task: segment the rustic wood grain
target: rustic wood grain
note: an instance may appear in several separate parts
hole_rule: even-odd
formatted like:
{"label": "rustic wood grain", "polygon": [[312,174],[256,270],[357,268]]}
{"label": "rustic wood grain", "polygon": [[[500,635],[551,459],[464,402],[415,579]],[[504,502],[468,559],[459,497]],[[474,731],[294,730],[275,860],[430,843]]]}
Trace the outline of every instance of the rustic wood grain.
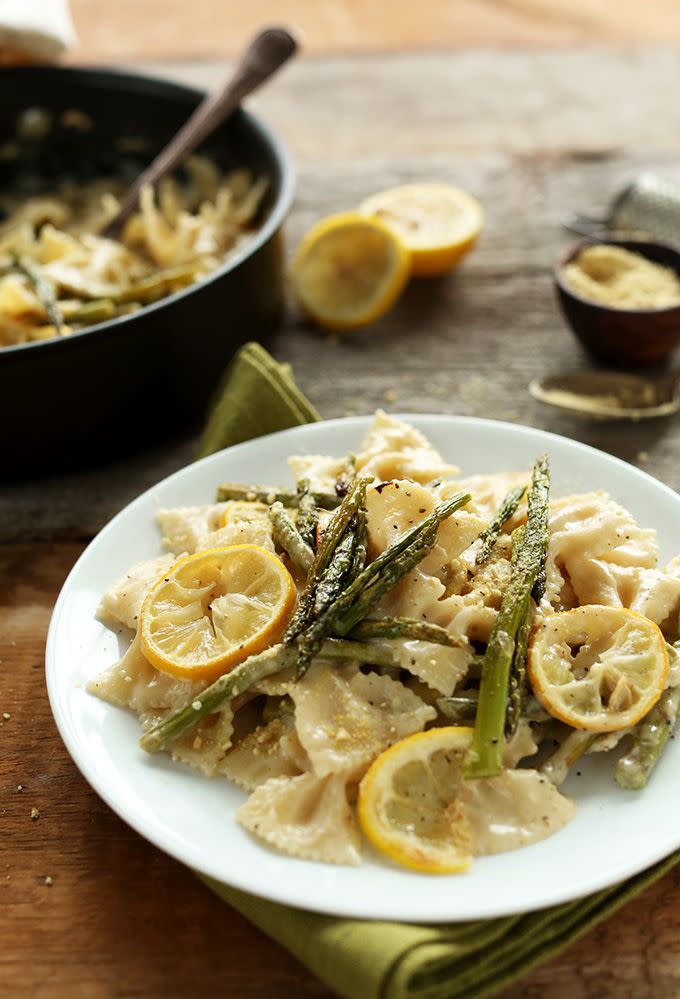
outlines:
{"label": "rustic wood grain", "polygon": [[[368,193],[394,183],[418,178],[451,179],[479,195],[486,209],[486,228],[478,247],[458,273],[441,281],[414,283],[395,310],[368,331],[340,339],[312,332],[294,313],[270,346],[280,358],[292,361],[301,386],[326,417],[370,411],[380,403],[393,410],[448,412],[519,420],[576,438],[634,461],[639,453],[648,455],[646,468],[676,488],[680,483],[679,458],[670,420],[624,427],[583,423],[531,401],[526,389],[531,376],[579,367],[587,362],[560,317],[551,288],[551,267],[570,240],[560,223],[570,209],[597,210],[638,170],[651,166],[680,183],[677,94],[680,89],[680,64],[674,54],[650,50],[627,53],[429,53],[400,56],[307,60],[289,69],[254,104],[290,144],[299,172],[298,195],[287,229],[290,250],[305,229],[326,212],[352,207]],[[192,458],[194,444],[189,438],[165,448],[152,448],[153,426],[149,426],[142,451],[128,461],[104,462],[86,474],[57,476],[0,490],[0,540],[89,537],[137,494]],[[214,64],[169,66],[167,74],[210,87],[224,70]]]}
{"label": "rustic wood grain", "polygon": [[347,51],[384,51],[434,47],[576,44],[653,41],[670,42],[680,39],[680,11],[674,0],[651,0],[643,5],[635,0],[619,0],[614,8],[605,0],[505,0],[501,4],[492,0],[427,0],[418,4],[408,0],[287,0],[283,6],[275,0],[250,0],[249,4],[227,3],[222,0],[143,0],[119,0],[115,5],[102,0],[70,0],[80,42],[73,56],[81,61],[115,61],[144,58],[160,59],[215,56],[233,51],[262,24],[285,22],[296,28],[307,51],[326,54]]}
{"label": "rustic wood grain", "polygon": [[[279,358],[292,361],[302,388],[326,416],[387,409],[460,413],[521,421],[585,441],[642,466],[677,489],[680,485],[680,444],[673,420],[631,425],[581,423],[531,401],[525,387],[533,375],[583,366],[586,361],[557,314],[549,268],[568,240],[559,224],[568,208],[597,208],[636,170],[651,166],[680,182],[677,98],[680,67],[675,53],[649,50],[632,52],[438,53],[301,61],[254,103],[288,141],[299,165],[298,199],[288,228],[291,247],[308,224],[329,211],[350,207],[369,191],[414,177],[451,178],[482,197],[488,222],[478,249],[451,279],[412,285],[397,309],[373,329],[348,339],[322,336],[308,329],[293,311],[270,346]],[[49,711],[43,676],[44,643],[49,614],[60,586],[86,540],[136,493],[191,459],[195,442],[189,437],[163,449],[150,445],[132,458],[76,474],[3,487],[0,497],[0,539],[10,543],[0,549],[0,717],[0,783],[0,994],[12,996],[177,997],[225,995],[258,999],[281,993],[311,999],[330,996],[328,991],[278,947],[210,894],[189,873],[134,834],[91,792],[63,749]],[[676,870],[560,957],[537,970],[506,994],[504,999],[675,999],[680,993],[680,871]],[[225,70],[220,63],[189,63],[165,68],[175,76],[211,86]]]}

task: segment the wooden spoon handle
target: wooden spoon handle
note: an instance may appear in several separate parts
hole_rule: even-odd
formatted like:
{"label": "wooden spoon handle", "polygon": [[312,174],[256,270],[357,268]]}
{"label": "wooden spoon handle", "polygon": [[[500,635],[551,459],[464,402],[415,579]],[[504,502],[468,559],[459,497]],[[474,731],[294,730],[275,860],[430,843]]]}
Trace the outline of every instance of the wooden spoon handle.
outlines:
{"label": "wooden spoon handle", "polygon": [[136,180],[124,198],[119,211],[103,231],[103,235],[110,238],[115,237],[121,227],[136,208],[140,191],[144,185],[153,184],[170,172],[182,161],[232,113],[246,96],[254,91],[285,63],[297,51],[297,43],[293,35],[283,28],[267,28],[255,36],[241,57],[232,75],[224,86],[205,98],[166,146]]}

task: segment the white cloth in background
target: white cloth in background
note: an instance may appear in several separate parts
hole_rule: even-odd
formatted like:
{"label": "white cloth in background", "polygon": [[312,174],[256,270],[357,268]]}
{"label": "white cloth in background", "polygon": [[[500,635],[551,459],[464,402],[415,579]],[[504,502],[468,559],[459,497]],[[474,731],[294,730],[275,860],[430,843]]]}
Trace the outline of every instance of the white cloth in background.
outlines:
{"label": "white cloth in background", "polygon": [[37,61],[55,61],[76,42],[76,36],[67,0],[0,0],[0,49],[8,49],[25,53]]}

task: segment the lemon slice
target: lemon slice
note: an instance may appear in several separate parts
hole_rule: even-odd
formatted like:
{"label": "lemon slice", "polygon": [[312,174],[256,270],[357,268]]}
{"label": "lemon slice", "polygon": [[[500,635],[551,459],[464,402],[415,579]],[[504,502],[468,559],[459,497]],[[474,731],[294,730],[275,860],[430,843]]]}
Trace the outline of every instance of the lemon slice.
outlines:
{"label": "lemon slice", "polygon": [[387,312],[404,289],[410,273],[410,254],[390,228],[378,219],[368,218],[357,213],[343,213],[326,218],[313,227],[301,243],[293,263],[292,276],[294,293],[303,311],[323,328],[334,330],[351,330],[371,323]]}
{"label": "lemon slice", "polygon": [[150,590],[141,608],[139,627],[142,650],[148,661],[161,671],[185,679],[215,679],[237,664],[276,641],[282,634],[295,605],[296,591],[292,577],[279,559],[268,551],[251,543],[204,551],[179,560]]}
{"label": "lemon slice", "polygon": [[359,822],[364,833],[374,846],[400,864],[421,872],[434,873],[454,873],[465,871],[472,861],[471,849],[460,824],[456,825],[454,804],[462,778],[463,763],[472,735],[472,728],[444,727],[413,735],[394,744],[375,760],[361,781],[357,806]]}
{"label": "lemon slice", "polygon": [[545,618],[533,636],[528,654],[528,672],[536,697],[553,716],[575,728],[595,732],[617,731],[635,724],[652,708],[665,688],[669,671],[669,661],[664,638],[658,626],[640,614],[626,609],[595,605],[587,605]]}
{"label": "lemon slice", "polygon": [[412,254],[412,275],[423,277],[439,276],[455,267],[473,246],[482,230],[483,213],[480,203],[473,197],[457,187],[440,183],[414,183],[383,191],[364,200],[360,206],[360,211],[369,216],[380,219],[391,227]]}

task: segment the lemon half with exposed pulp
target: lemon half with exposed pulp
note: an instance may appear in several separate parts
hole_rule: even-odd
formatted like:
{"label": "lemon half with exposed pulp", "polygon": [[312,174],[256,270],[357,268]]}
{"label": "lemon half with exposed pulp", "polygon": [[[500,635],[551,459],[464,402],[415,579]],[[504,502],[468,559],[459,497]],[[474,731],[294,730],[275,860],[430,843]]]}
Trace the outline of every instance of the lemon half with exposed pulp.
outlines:
{"label": "lemon half with exposed pulp", "polygon": [[423,277],[439,276],[455,267],[473,246],[482,230],[483,213],[480,203],[466,192],[457,187],[442,183],[413,183],[383,191],[364,200],[359,210],[367,216],[380,219],[392,228],[411,253],[413,275]]}
{"label": "lemon half with exposed pulp", "polygon": [[377,320],[394,304],[408,281],[411,263],[410,254],[392,230],[379,219],[369,218],[357,213],[349,212],[328,217],[313,227],[301,243],[292,266],[293,291],[302,310],[319,325],[329,330],[349,330],[358,328]]}
{"label": "lemon half with exposed pulp", "polygon": [[546,617],[533,634],[528,656],[528,672],[535,695],[551,715],[577,729],[598,732],[618,731],[635,724],[654,706],[666,686],[669,670],[669,659],[663,634],[655,623],[633,611],[618,607],[585,605],[575,609]]}
{"label": "lemon half with exposed pulp", "polygon": [[361,781],[357,807],[359,822],[364,833],[374,846],[398,863],[418,871],[429,873],[456,873],[467,870],[472,860],[470,845],[465,834],[465,826],[456,821],[455,802],[462,779],[463,765],[472,735],[472,728],[449,726],[415,734],[398,742],[382,753],[373,763]]}
{"label": "lemon half with exposed pulp", "polygon": [[180,559],[163,575],[146,596],[140,614],[139,630],[143,654],[158,670],[183,679],[215,679],[253,654],[262,650],[280,638],[291,615],[296,599],[296,588],[290,573],[274,554],[256,545],[244,544],[208,550]]}

